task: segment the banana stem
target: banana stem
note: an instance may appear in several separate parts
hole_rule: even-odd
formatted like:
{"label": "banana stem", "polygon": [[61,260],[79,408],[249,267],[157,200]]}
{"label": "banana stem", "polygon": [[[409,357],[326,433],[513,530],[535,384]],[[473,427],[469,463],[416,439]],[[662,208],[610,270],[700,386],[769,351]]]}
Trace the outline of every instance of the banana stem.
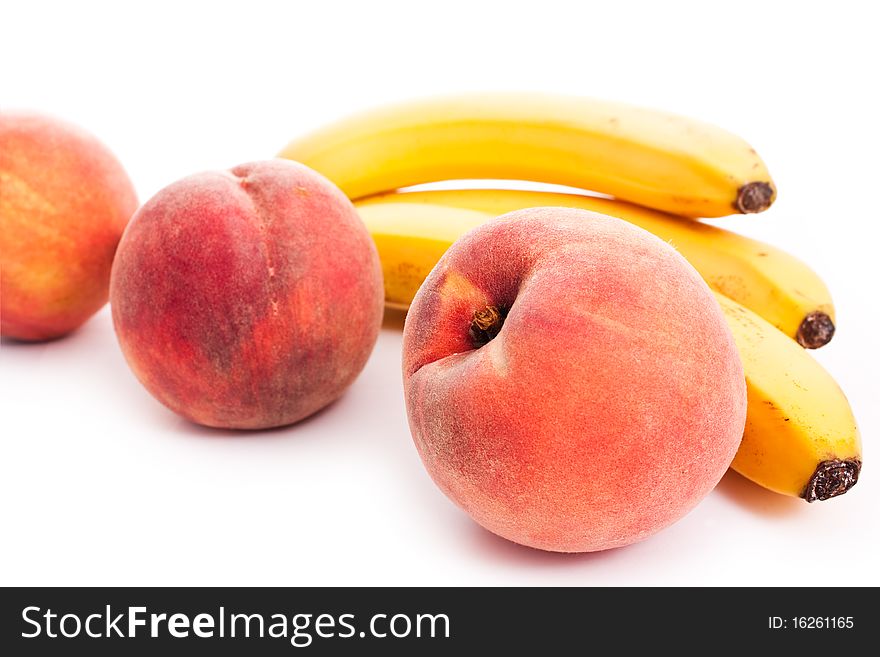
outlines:
{"label": "banana stem", "polygon": [[742,213],[759,213],[769,208],[773,201],[775,195],[775,191],[772,185],[766,182],[751,182],[741,186],[738,190],[735,205],[736,209]]}
{"label": "banana stem", "polygon": [[832,340],[835,330],[835,326],[832,320],[825,312],[815,311],[810,313],[804,318],[799,327],[796,336],[797,342],[803,347],[809,349],[815,349],[823,346]]}
{"label": "banana stem", "polygon": [[857,459],[848,459],[844,460],[829,460],[820,462],[801,496],[808,502],[824,501],[845,493],[857,483],[861,467],[861,461]]}

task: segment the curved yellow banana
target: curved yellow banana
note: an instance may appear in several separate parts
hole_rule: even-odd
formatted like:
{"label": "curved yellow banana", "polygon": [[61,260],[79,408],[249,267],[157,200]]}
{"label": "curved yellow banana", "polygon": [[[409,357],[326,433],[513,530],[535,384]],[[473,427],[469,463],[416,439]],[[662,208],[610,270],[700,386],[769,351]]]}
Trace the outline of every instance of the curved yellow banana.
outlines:
{"label": "curved yellow banana", "polygon": [[[756,314],[722,295],[715,293],[734,336],[745,370],[748,394],[748,408],[744,439],[731,467],[767,489],[812,501],[828,499],[845,492],[857,482],[861,464],[859,433],[848,402],[837,384],[806,351]],[[490,219],[491,215],[472,210],[404,203],[373,203],[358,208],[377,246],[385,278],[386,304],[401,308],[407,308],[424,279],[448,247],[465,231]]]}
{"label": "curved yellow banana", "polygon": [[669,113],[588,98],[524,93],[484,93],[429,99],[399,104],[355,115],[288,143],[279,156],[302,162],[328,177],[353,199],[421,183],[457,179],[514,179],[560,184],[591,190],[686,217],[718,217],[740,212],[761,212],[775,199],[775,188],[763,161],[744,140],[717,127]]}
{"label": "curved yellow banana", "polygon": [[[619,201],[580,195],[503,189],[471,189],[467,190],[438,190],[384,194],[360,200],[355,204],[362,213],[367,212],[373,221],[394,222],[400,231],[426,236],[442,234],[446,236],[453,227],[476,226],[486,219],[485,214],[495,216],[523,208],[542,206],[557,206],[581,208],[621,218],[650,232],[673,245],[700,273],[710,286],[757,313],[804,347],[817,349],[830,341],[834,333],[834,310],[830,294],[824,283],[805,263],[777,248],[717,227],[687,220]],[[483,217],[440,212],[429,206],[447,206],[485,213]],[[392,207],[403,202],[410,207],[405,211]]]}
{"label": "curved yellow banana", "polygon": [[731,467],[753,481],[773,491],[802,498],[809,502],[828,499],[844,493],[858,481],[862,458],[859,432],[848,401],[837,384],[812,356],[757,315],[722,295],[716,293],[737,345],[746,375],[748,408],[743,440]]}

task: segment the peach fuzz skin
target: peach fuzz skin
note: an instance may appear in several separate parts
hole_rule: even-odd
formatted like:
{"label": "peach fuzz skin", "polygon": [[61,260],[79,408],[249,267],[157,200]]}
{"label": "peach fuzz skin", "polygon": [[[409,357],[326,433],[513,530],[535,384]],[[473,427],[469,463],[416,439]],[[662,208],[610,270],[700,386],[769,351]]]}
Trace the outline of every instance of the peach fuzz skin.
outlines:
{"label": "peach fuzz skin", "polygon": [[367,231],[348,199],[329,181],[301,164],[279,160],[244,164],[227,172],[209,172],[188,177],[161,190],[135,214],[120,243],[111,278],[111,308],[118,340],[129,365],[146,388],[167,407],[196,423],[220,428],[257,429],[290,424],[307,417],[339,397],[362,370],[377,338],[382,316],[383,286],[377,253]]}
{"label": "peach fuzz skin", "polygon": [[[685,259],[663,241],[621,220],[581,210],[540,208],[509,213],[467,234],[448,250],[417,293],[405,321],[403,353],[405,400],[414,443],[431,477],[445,494],[486,529],[517,543],[549,551],[586,552],[622,546],[644,539],[684,516],[716,485],[735,455],[745,426],[746,394],[743,370],[730,332],[710,290]],[[496,337],[477,348],[471,334],[472,318],[489,306],[508,313]]]}
{"label": "peach fuzz skin", "polygon": [[24,341],[40,341],[59,337],[76,329],[107,302],[111,266],[117,244],[128,221],[138,204],[135,191],[120,163],[104,146],[88,133],[57,119],[28,112],[0,112],[0,289],[0,334]]}

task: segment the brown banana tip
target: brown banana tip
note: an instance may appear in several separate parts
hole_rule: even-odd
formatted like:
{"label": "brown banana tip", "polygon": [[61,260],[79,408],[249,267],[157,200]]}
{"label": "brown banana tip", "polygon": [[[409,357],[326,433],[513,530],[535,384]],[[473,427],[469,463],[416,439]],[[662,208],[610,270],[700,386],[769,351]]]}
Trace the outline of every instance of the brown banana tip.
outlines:
{"label": "brown banana tip", "polygon": [[734,206],[740,213],[758,213],[763,211],[770,207],[774,199],[775,191],[772,185],[766,182],[751,182],[743,185],[739,188]]}
{"label": "brown banana tip", "polygon": [[815,311],[810,313],[804,318],[799,327],[796,336],[797,342],[803,347],[809,349],[816,349],[825,345],[830,342],[835,332],[835,326],[831,318],[826,313],[819,311]]}
{"label": "brown banana tip", "polygon": [[845,493],[857,483],[861,467],[861,461],[857,459],[848,459],[844,460],[829,460],[821,462],[817,467],[801,496],[808,503],[827,500]]}

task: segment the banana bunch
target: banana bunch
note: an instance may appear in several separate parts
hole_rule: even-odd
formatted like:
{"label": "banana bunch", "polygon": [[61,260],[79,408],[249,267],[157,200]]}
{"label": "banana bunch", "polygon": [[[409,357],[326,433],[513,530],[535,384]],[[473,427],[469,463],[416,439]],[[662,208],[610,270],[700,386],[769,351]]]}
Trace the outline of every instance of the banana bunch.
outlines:
{"label": "banana bunch", "polygon": [[[353,199],[378,248],[385,278],[386,305],[406,308],[432,268],[450,245],[466,232],[496,216],[528,207],[555,206],[581,208],[625,219],[674,245],[714,290],[735,339],[746,373],[748,412],[743,442],[731,467],[765,488],[811,502],[841,495],[856,483],[862,463],[858,428],[846,398],[831,376],[803,349],[822,347],[834,334],[834,308],[826,285],[807,265],[780,249],[692,219],[764,211],[777,195],[766,167],[750,145],[730,133],[683,117],[591,99],[521,94],[479,94],[408,103],[355,116],[288,144],[280,155],[306,164],[327,176]],[[505,179],[561,184],[604,194],[615,198],[510,189],[466,189],[399,192],[400,188],[422,183],[465,179]]]}

